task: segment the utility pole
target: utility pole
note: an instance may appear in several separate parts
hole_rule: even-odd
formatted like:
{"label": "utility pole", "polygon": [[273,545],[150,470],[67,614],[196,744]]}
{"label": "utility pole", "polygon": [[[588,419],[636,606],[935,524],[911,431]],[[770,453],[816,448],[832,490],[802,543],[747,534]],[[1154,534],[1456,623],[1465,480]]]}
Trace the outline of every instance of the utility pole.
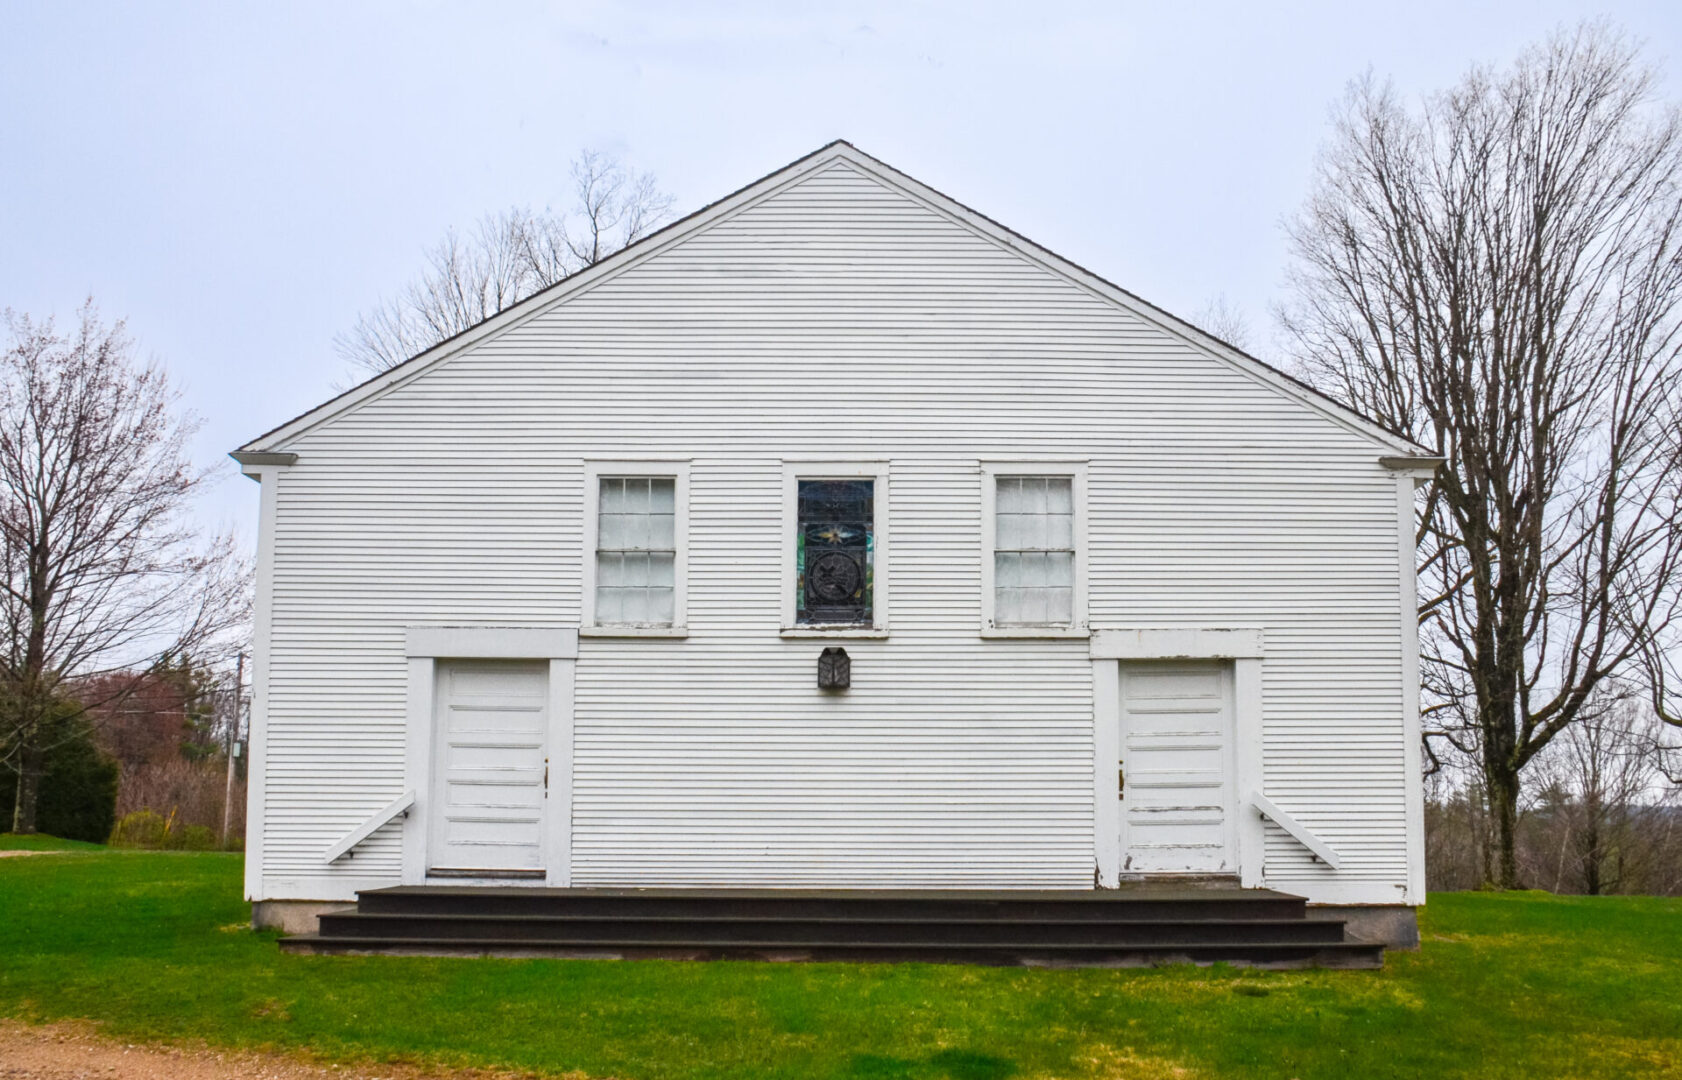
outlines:
{"label": "utility pole", "polygon": [[243,712],[243,667],[245,657],[243,651],[237,655],[236,668],[236,684],[234,688],[232,716],[230,720],[226,754],[227,768],[223,814],[220,838],[220,847],[226,850],[231,826],[232,806],[235,775],[235,753],[238,746]]}

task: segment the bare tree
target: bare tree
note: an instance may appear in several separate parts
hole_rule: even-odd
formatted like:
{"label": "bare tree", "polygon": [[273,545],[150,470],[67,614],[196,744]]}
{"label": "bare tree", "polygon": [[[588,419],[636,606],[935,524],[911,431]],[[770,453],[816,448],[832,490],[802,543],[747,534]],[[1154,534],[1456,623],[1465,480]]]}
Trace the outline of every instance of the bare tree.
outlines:
{"label": "bare tree", "polygon": [[1199,311],[1193,320],[1194,324],[1226,343],[1246,352],[1250,351],[1253,344],[1251,327],[1248,319],[1241,308],[1229,300],[1222,292],[1210,299]]}
{"label": "bare tree", "polygon": [[0,358],[0,629],[0,750],[19,776],[11,828],[32,833],[45,756],[62,733],[69,691],[119,667],[146,666],[205,647],[243,622],[246,575],[226,536],[203,543],[183,518],[187,503],[208,477],[191,466],[185,447],[196,422],[178,409],[177,397],[158,365],[136,363],[122,323],[104,326],[90,300],[70,332],[6,311],[11,342]]}
{"label": "bare tree", "polygon": [[1473,70],[1459,85],[1410,109],[1370,76],[1351,87],[1308,204],[1288,228],[1297,261],[1283,321],[1304,377],[1381,422],[1445,453],[1448,460],[1418,504],[1423,680],[1428,704],[1427,751],[1440,740],[1477,760],[1497,828],[1496,883],[1518,885],[1513,842],[1523,770],[1554,737],[1598,708],[1597,688],[1613,677],[1642,684],[1657,704],[1666,700],[1666,645],[1682,603],[1682,373],[1678,350],[1682,301],[1682,118],[1654,99],[1655,78],[1619,33],[1589,24],[1530,50],[1505,72]]}
{"label": "bare tree", "polygon": [[571,164],[573,207],[562,213],[515,208],[483,218],[467,238],[452,231],[426,254],[427,266],[422,275],[396,295],[360,317],[355,327],[335,340],[340,355],[355,366],[376,373],[392,367],[644,237],[667,218],[673,201],[650,174],[635,172],[611,156],[586,150]]}
{"label": "bare tree", "polygon": [[1603,693],[1613,700],[1586,719],[1567,728],[1542,756],[1540,770],[1546,781],[1544,802],[1550,805],[1556,826],[1558,855],[1554,891],[1575,890],[1590,895],[1623,891],[1629,881],[1645,877],[1643,863],[1653,855],[1653,847],[1639,837],[1640,818],[1658,801],[1665,788],[1663,767],[1675,752],[1667,747],[1645,700],[1608,683]]}

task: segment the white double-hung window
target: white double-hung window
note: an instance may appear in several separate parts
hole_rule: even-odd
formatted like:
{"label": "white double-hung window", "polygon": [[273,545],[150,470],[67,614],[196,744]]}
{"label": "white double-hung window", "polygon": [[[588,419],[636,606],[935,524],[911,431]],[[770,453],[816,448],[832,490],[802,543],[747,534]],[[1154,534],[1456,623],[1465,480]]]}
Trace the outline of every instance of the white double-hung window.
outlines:
{"label": "white double-hung window", "polygon": [[681,632],[685,625],[685,600],[687,467],[679,463],[628,462],[620,463],[589,463],[586,479],[585,631],[666,634]]}
{"label": "white double-hung window", "polygon": [[984,500],[983,633],[1000,636],[1067,636],[1086,632],[1085,466],[1055,463],[990,463],[983,466]]}

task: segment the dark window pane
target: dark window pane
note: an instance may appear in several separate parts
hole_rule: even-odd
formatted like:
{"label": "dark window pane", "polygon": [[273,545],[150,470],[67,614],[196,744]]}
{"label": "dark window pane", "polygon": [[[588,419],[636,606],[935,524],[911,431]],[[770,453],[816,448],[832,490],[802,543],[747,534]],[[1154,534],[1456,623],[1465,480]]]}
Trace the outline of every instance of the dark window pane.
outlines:
{"label": "dark window pane", "polygon": [[797,622],[804,624],[870,625],[872,621],[873,563],[873,480],[802,480],[798,482],[797,579]]}

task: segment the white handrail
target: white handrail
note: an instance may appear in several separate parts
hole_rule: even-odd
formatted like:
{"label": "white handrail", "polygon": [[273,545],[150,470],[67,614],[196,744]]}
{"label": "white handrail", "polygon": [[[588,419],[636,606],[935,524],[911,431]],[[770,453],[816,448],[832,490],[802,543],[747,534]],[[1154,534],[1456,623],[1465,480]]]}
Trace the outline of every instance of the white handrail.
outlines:
{"label": "white handrail", "polygon": [[416,801],[416,791],[410,790],[374,814],[328,849],[324,857],[324,862],[330,864],[351,853],[352,849],[399,815],[406,816]]}
{"label": "white handrail", "polygon": [[1336,851],[1259,792],[1253,792],[1249,800],[1262,817],[1275,823],[1310,851],[1315,857],[1335,870],[1340,868],[1341,861]]}

